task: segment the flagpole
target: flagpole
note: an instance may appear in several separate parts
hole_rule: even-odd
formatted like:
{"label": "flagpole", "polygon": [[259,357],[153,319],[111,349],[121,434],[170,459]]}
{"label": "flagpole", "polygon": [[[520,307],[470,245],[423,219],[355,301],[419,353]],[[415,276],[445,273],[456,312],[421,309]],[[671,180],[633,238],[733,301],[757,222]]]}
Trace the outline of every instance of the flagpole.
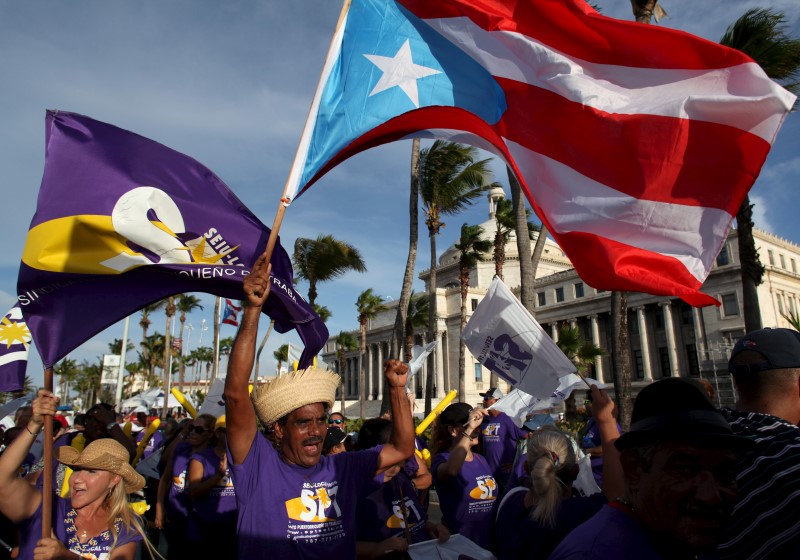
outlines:
{"label": "flagpole", "polygon": [[[287,195],[292,174],[290,174],[286,181],[267,244],[264,253],[267,262],[269,263],[277,241],[278,233],[280,229],[285,211],[291,202]],[[326,58],[326,64],[332,52],[338,32],[344,22],[352,0],[344,0],[342,8],[331,40]],[[292,170],[299,156],[303,140],[302,134],[293,159]],[[324,73],[324,66],[323,70],[320,74],[315,92],[315,97],[319,94],[319,90]],[[309,109],[306,121],[307,122],[314,105],[312,101],[312,105]]]}
{"label": "flagpole", "polygon": [[212,381],[217,379],[219,372],[219,355],[220,325],[221,297],[216,297],[214,315],[215,326],[214,333],[214,359]]}
{"label": "flagpole", "polygon": [[122,398],[123,372],[125,371],[127,348],[127,344],[129,329],[129,322],[130,316],[127,316],[124,323],[120,362],[118,373],[117,384],[115,398],[115,406],[119,409]]}
{"label": "flagpole", "polygon": [[[53,483],[53,416],[44,414],[43,423],[44,421],[43,462],[44,466],[42,476],[43,480],[42,499],[42,538],[50,538],[52,530]],[[45,367],[44,378],[44,390],[53,393],[53,370],[52,366]]]}

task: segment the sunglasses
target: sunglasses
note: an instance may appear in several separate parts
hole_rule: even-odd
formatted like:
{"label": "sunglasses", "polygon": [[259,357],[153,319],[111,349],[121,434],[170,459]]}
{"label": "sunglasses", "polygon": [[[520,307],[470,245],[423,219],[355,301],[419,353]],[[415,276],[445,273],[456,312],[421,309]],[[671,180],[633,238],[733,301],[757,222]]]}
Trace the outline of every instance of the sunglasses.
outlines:
{"label": "sunglasses", "polygon": [[188,431],[193,432],[198,434],[202,434],[210,430],[201,426],[194,426]]}
{"label": "sunglasses", "polygon": [[328,419],[328,424],[337,424],[335,425],[343,424],[344,422],[343,420],[339,419]]}

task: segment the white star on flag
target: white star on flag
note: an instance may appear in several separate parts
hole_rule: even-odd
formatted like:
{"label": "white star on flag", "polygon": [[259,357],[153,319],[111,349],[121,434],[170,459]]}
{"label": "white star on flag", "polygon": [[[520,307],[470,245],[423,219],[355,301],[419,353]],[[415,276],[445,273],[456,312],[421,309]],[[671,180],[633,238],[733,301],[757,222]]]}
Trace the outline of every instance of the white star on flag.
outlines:
{"label": "white star on flag", "polygon": [[440,74],[438,70],[418,65],[413,63],[409,39],[407,39],[394,56],[390,57],[375,55],[363,55],[381,70],[383,74],[369,95],[370,97],[376,94],[396,86],[401,88],[415,106],[419,107],[417,80],[431,75]]}

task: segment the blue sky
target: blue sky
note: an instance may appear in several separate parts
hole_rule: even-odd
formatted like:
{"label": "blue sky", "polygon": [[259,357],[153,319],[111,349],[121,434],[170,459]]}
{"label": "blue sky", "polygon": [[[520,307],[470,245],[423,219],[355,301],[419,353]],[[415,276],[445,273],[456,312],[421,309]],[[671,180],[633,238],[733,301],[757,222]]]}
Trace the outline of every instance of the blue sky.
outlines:
{"label": "blue sky", "polygon": [[[44,158],[44,116],[46,108],[74,111],[134,131],[194,157],[216,172],[261,220],[271,225],[341,5],[339,1],[299,0],[294,2],[109,0],[0,0],[0,187],[3,197],[5,250],[0,255],[0,306],[4,310],[13,305],[18,267],[27,228],[34,211]],[[329,233],[356,246],[363,254],[369,272],[348,274],[337,281],[320,285],[318,302],[334,312],[328,324],[331,334],[357,328],[355,300],[367,287],[388,298],[398,298],[407,254],[409,142],[402,142],[364,152],[332,171],[289,208],[280,233],[290,253],[295,239]],[[789,115],[752,194],[758,227],[800,243],[795,187],[800,181],[800,115]],[[660,23],[717,41],[729,23],[760,2],[748,0],[663,0],[670,17]],[[487,204],[481,201],[472,211],[448,219],[444,233],[437,241],[440,252],[453,242],[462,223],[479,223],[487,219]],[[94,360],[122,330],[121,323],[102,332],[73,353],[72,358]],[[800,36],[800,4],[795,0],[775,0],[760,3],[786,12],[793,35]],[[605,15],[631,20],[629,0],[596,0]],[[260,370],[274,371],[273,350],[281,343],[298,341],[294,335],[272,335]],[[416,271],[427,269],[430,261],[427,235],[422,224]],[[203,295],[205,308],[188,319],[198,329],[201,319],[212,320],[213,298]],[[33,354],[28,373],[41,380],[40,360]],[[137,315],[130,328],[134,344],[141,336]],[[163,333],[163,315],[156,314],[153,326]],[[223,325],[222,336],[233,336],[234,328]],[[190,346],[195,346],[198,333],[196,329]],[[497,180],[507,182],[502,171]]]}

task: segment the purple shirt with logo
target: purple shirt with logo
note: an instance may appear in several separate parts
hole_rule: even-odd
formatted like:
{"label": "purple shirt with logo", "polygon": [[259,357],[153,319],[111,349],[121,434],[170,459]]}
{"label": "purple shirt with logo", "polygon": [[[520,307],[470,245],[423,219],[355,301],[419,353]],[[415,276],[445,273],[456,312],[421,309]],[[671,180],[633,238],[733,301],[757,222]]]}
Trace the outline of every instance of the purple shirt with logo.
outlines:
{"label": "purple shirt with logo", "polygon": [[395,477],[386,483],[382,483],[383,475],[377,475],[373,491],[359,501],[357,511],[357,541],[379,542],[394,536],[405,537],[405,526],[413,543],[429,540],[425,527],[426,523],[426,512],[419,502],[415,488],[407,474],[402,469]]}
{"label": "purple shirt with logo", "polygon": [[492,507],[497,495],[497,485],[486,459],[479,454],[473,453],[473,461],[465,461],[457,477],[443,482],[438,476],[438,467],[449,460],[450,452],[444,452],[433,456],[431,470],[436,491],[439,498],[444,523],[452,533],[460,533],[485,549],[489,548],[489,539],[492,516]]}
{"label": "purple shirt with logo", "polygon": [[355,558],[355,523],[357,502],[370,488],[378,462],[379,448],[320,457],[319,464],[308,468],[286,463],[261,433],[256,435],[247,456],[241,464],[234,464],[229,449],[227,454],[235,485],[238,510],[237,534],[240,558],[255,559],[289,559],[298,558],[308,559]]}
{"label": "purple shirt with logo", "polygon": [[168,516],[171,523],[176,522],[176,523],[185,522],[188,518],[190,505],[186,491],[190,458],[192,454],[192,447],[190,443],[184,441],[177,444],[173,453],[173,467],[166,507]]}
{"label": "purple shirt with logo", "polygon": [[[216,524],[234,523],[236,519],[236,495],[229,467],[225,475],[206,495],[199,497],[192,501],[192,507],[194,515],[199,523],[190,523],[190,534],[195,529],[201,529]],[[208,448],[190,456],[191,460],[200,462],[204,469],[203,480],[215,476],[219,469],[221,459],[217,454],[214,448]]]}
{"label": "purple shirt with logo", "polygon": [[[511,473],[511,466],[515,459],[517,441],[525,437],[526,432],[515,425],[509,416],[502,412],[496,416],[491,415],[484,417],[480,433],[480,439],[484,456],[493,474],[497,476],[503,473],[507,476]],[[508,467],[505,470],[501,469],[504,465]]]}
{"label": "purple shirt with logo", "polygon": [[[156,430],[150,438],[142,454],[141,459],[143,460],[149,457],[164,441],[164,436],[160,431]],[[136,434],[135,443],[138,445],[144,437],[145,433],[145,429]]]}

